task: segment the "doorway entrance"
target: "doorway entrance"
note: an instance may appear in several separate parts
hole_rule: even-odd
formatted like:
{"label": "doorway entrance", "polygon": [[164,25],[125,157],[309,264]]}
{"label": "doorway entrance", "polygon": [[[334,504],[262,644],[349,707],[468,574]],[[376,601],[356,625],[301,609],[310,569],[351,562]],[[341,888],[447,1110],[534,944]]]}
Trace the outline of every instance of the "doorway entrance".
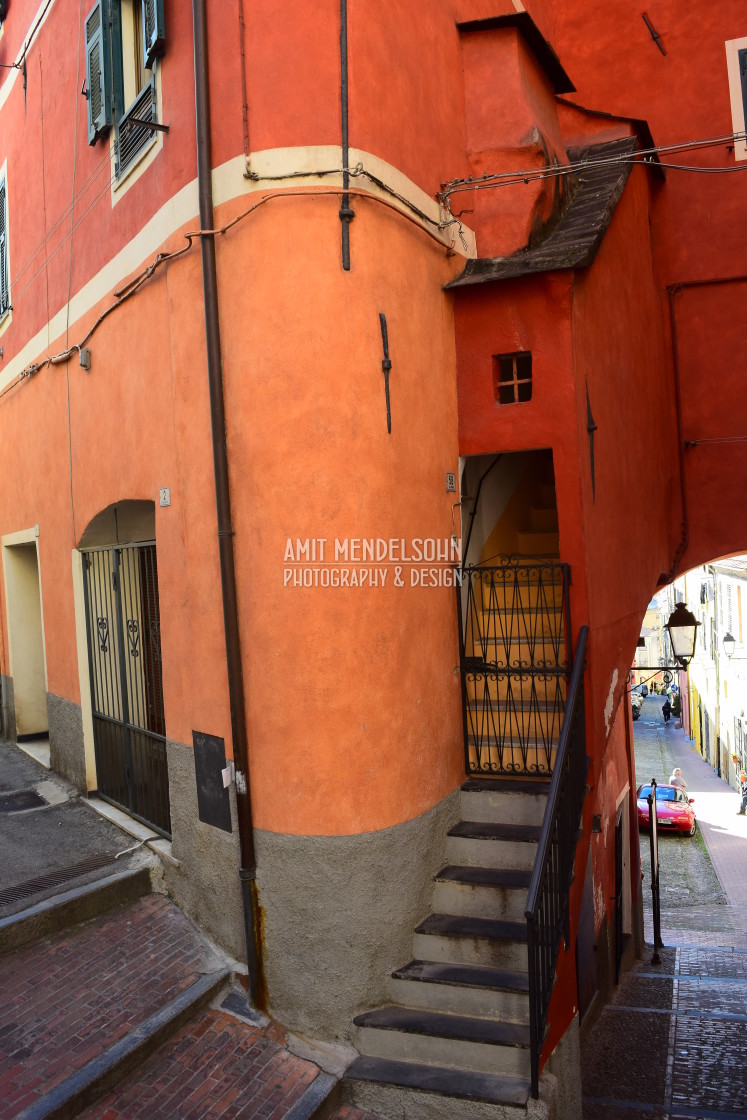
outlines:
{"label": "doorway entrance", "polygon": [[16,733],[19,740],[47,735],[48,730],[46,665],[36,529],[3,538],[3,564],[5,577],[10,673],[13,681]]}
{"label": "doorway entrance", "polygon": [[147,542],[117,546],[82,549],[86,625],[98,794],[123,809],[168,838],[171,832],[163,697],[158,580],[155,543]]}

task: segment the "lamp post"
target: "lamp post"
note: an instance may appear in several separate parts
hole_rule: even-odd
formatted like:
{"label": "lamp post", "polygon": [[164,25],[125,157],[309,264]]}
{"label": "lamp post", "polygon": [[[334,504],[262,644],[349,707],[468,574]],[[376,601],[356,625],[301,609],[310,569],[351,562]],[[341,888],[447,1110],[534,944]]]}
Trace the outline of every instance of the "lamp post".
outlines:
{"label": "lamp post", "polygon": [[728,630],[723,638],[722,642],[725,654],[730,660],[735,652],[736,640]]}
{"label": "lamp post", "polygon": [[675,659],[685,671],[694,655],[697,628],[700,624],[689,610],[684,602],[679,602],[668,621],[667,626]]}

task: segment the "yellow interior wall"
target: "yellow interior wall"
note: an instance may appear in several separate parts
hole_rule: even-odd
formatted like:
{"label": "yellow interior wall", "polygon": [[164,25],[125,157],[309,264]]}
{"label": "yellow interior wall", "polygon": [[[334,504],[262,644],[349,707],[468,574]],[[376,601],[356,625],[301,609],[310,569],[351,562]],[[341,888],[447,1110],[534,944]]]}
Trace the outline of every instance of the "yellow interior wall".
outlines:
{"label": "yellow interior wall", "polygon": [[541,492],[543,486],[554,485],[551,454],[547,452],[539,452],[532,458],[499,520],[487,540],[480,557],[480,564],[487,564],[500,557],[514,555],[517,551],[517,534],[529,528],[529,508],[542,505]]}

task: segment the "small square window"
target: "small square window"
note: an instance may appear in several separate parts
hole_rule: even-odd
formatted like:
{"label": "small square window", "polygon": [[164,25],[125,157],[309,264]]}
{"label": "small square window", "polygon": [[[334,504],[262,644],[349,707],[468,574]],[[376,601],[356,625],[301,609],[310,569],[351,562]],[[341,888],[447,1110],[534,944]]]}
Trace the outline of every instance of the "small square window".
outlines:
{"label": "small square window", "polygon": [[493,355],[493,386],[496,403],[501,405],[526,402],[532,399],[532,357],[531,352],[516,352],[516,353],[497,355]]}

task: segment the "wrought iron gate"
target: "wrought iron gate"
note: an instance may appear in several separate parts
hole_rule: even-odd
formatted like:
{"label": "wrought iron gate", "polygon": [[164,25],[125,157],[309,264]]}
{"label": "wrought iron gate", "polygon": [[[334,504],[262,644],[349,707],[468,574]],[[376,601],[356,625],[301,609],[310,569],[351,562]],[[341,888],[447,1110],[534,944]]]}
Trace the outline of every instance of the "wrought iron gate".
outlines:
{"label": "wrought iron gate", "polygon": [[89,664],[91,687],[98,794],[166,836],[170,836],[170,819],[162,679],[158,583],[155,545],[151,543],[83,551],[83,564]]}
{"label": "wrought iron gate", "polygon": [[569,592],[570,570],[563,562],[506,560],[498,566],[470,566],[463,568],[457,591],[459,622],[466,772],[473,776],[510,774],[549,777],[552,773],[563,721],[567,681],[572,665]]}

